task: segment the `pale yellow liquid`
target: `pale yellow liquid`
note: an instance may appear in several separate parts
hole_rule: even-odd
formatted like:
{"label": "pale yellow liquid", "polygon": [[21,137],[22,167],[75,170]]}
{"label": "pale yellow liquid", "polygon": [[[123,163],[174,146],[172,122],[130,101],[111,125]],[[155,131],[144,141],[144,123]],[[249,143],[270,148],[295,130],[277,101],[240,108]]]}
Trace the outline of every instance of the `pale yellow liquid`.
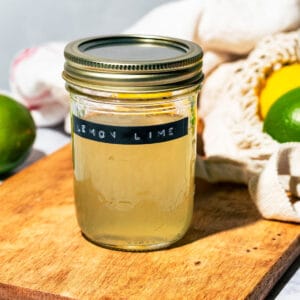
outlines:
{"label": "pale yellow liquid", "polygon": [[[154,144],[130,145],[109,144],[83,138],[75,134],[73,136],[74,168],[75,196],[78,222],[84,234],[90,239],[97,243],[110,247],[132,250],[139,250],[154,249],[164,247],[174,242],[182,237],[188,229],[191,219],[193,207],[194,182],[195,144],[194,130],[189,129],[188,135],[174,140]],[[153,125],[171,122],[184,118],[167,115],[154,117],[136,116],[137,120],[134,124]],[[95,115],[83,118],[93,122],[107,124],[102,117]],[[118,121],[110,117],[111,124],[117,125]]]}

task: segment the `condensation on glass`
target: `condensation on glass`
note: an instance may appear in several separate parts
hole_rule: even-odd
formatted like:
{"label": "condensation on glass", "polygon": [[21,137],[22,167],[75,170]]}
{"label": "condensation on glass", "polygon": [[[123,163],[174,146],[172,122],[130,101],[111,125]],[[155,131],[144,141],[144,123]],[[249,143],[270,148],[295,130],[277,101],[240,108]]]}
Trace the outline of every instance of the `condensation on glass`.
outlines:
{"label": "condensation on glass", "polygon": [[135,251],[157,249],[166,247],[182,238],[189,227],[193,211],[194,181],[194,173],[196,153],[196,125],[197,99],[202,79],[202,52],[200,47],[190,41],[154,36],[119,35],[121,36],[97,37],[70,42],[65,49],[66,64],[63,74],[71,99],[72,132],[75,200],[78,222],[83,233],[87,238],[97,244],[107,247]]}

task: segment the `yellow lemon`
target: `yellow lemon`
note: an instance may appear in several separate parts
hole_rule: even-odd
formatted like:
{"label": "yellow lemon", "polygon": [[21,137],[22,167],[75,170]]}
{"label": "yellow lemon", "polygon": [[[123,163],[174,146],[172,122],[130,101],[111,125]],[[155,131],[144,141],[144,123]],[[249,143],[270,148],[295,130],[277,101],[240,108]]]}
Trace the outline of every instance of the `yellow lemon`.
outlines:
{"label": "yellow lemon", "polygon": [[9,97],[4,95],[0,95],[0,174],[8,172],[20,165],[26,158],[30,150],[35,138],[36,130],[35,125],[30,113],[26,107]]}
{"label": "yellow lemon", "polygon": [[270,108],[274,102],[284,94],[293,89],[300,86],[300,64],[294,64],[282,67],[282,68],[272,73],[266,82],[265,86],[262,90],[259,98],[259,102],[260,114],[263,119],[265,118]]}

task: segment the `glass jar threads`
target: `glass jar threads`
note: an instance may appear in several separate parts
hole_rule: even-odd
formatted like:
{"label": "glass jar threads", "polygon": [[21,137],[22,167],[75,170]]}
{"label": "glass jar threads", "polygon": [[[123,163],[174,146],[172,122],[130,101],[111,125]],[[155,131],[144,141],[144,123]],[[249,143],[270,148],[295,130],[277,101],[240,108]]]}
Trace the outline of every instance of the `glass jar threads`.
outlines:
{"label": "glass jar threads", "polygon": [[189,227],[193,210],[194,180],[194,169],[196,154],[196,126],[197,98],[203,76],[201,69],[202,63],[202,51],[200,47],[189,41],[156,36],[119,35],[115,36],[88,38],[69,43],[65,49],[66,64],[63,74],[71,99],[72,137],[73,151],[75,200],[78,222],[84,235],[93,242],[106,247],[128,250],[147,250],[164,248],[180,239]]}

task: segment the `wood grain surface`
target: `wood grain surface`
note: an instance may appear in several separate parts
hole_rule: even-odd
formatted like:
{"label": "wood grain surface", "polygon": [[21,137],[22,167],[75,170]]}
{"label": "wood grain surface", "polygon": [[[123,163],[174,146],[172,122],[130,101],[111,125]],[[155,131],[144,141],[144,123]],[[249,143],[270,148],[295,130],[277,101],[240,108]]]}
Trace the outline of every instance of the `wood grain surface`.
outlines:
{"label": "wood grain surface", "polygon": [[84,239],[76,222],[73,199],[71,149],[69,145],[52,155],[41,160],[5,181],[0,187],[0,299],[63,299],[67,298],[82,299],[263,299],[288,267],[300,253],[299,226],[295,224],[263,220],[251,202],[246,187],[226,184],[210,185],[198,181],[195,202],[195,209],[192,226],[184,238],[172,247],[164,250],[141,253],[133,253],[109,250],[97,246]]}

